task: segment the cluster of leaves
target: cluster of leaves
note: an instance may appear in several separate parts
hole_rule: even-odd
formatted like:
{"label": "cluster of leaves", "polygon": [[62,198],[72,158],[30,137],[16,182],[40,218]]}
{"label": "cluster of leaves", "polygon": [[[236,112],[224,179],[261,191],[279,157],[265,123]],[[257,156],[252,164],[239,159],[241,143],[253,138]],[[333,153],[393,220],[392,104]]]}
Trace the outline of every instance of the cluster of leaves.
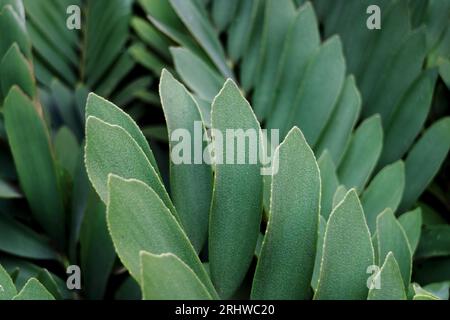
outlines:
{"label": "cluster of leaves", "polygon": [[[90,180],[107,207],[107,224],[118,256],[141,288],[143,297],[147,299],[207,299],[245,297],[249,289],[251,298],[264,299],[324,299],[438,299],[435,295],[415,284],[411,284],[412,258],[420,238],[421,226],[420,209],[405,213],[397,219],[392,212],[401,197],[403,166],[401,161],[381,170],[363,193],[360,201],[356,189],[338,190],[334,196],[331,212],[321,211],[322,193],[328,186],[330,178],[325,176],[302,132],[296,127],[292,128],[275,152],[274,163],[278,163],[279,169],[271,178],[267,229],[260,235],[263,206],[263,177],[260,172],[261,164],[185,164],[171,165],[171,198],[164,187],[151,150],[136,124],[115,105],[95,95],[90,95],[87,105],[86,167]],[[228,129],[252,129],[261,134],[260,125],[250,106],[232,80],[228,80],[211,105],[211,126],[223,132]],[[160,93],[169,131],[193,128],[194,121],[203,121],[200,110],[191,93],[167,71],[163,71],[160,83]],[[381,268],[374,281],[380,280],[380,289],[367,289],[367,267],[380,264]],[[256,255],[257,261],[255,270],[250,266]],[[212,138],[214,152],[220,152]],[[378,212],[375,222],[371,215]]]}
{"label": "cluster of leaves", "polygon": [[[425,190],[445,209],[450,191],[437,178],[428,189],[450,149],[450,119],[444,116],[448,107],[449,15],[449,1],[379,0],[375,1],[287,0],[136,0],[98,0],[0,0],[0,162],[0,237],[1,263],[0,278],[8,293],[0,298],[29,297],[72,298],[60,277],[69,263],[81,265],[84,298],[100,298],[116,294],[116,298],[274,298],[425,299],[448,298],[450,228],[432,203],[417,202]],[[192,131],[194,121],[203,121],[204,128],[279,129],[284,141],[275,153],[281,169],[276,176],[261,177],[259,165],[172,165],[167,173],[168,158],[153,141],[167,141],[167,135],[179,128]],[[100,96],[90,95],[85,111],[85,100],[91,90],[128,110],[134,119],[141,119],[147,104],[161,105],[167,123],[148,126],[141,131],[131,117]],[[84,28],[80,31],[65,28],[65,9],[74,3],[82,8]],[[367,5],[381,6],[383,29],[378,31],[365,29]],[[380,265],[381,290],[367,290],[368,265]],[[163,69],[158,97],[150,88]],[[170,72],[178,74],[188,89],[174,79]],[[321,40],[318,18],[323,25],[325,41]],[[116,262],[116,253],[131,276]],[[87,145],[83,149],[85,118]],[[413,281],[428,285],[423,289]]]}

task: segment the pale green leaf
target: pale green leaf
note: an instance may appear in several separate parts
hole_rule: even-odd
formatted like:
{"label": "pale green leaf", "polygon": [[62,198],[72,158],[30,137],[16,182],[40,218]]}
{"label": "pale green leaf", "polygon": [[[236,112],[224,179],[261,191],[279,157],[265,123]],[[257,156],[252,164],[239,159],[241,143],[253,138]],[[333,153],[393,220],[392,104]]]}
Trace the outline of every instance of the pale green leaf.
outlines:
{"label": "pale green leaf", "polygon": [[405,287],[409,286],[411,277],[412,267],[412,262],[411,249],[405,232],[400,224],[395,217],[391,209],[385,209],[377,218],[377,223],[376,227],[378,246],[378,260],[383,261],[390,251],[395,256],[400,269]]}
{"label": "pale green leaf", "polygon": [[394,212],[395,212],[401,200],[403,193],[405,182],[404,163],[400,160],[393,164],[389,165],[384,168],[374,177],[369,185],[362,195],[361,200],[368,225],[371,232],[374,233],[376,229],[376,221],[377,217],[384,209],[389,208]]}
{"label": "pale green leaf", "polygon": [[253,280],[252,293],[252,299],[307,299],[310,295],[310,285],[313,272],[319,219],[321,186],[319,169],[313,153],[299,129],[294,127],[289,133],[275,154],[274,162],[279,168],[272,178],[270,212],[270,216],[260,255]]}
{"label": "pale green leaf", "polygon": [[[204,162],[202,157],[199,159],[195,157],[196,152],[203,156],[203,150],[206,144],[202,139],[205,133],[199,108],[195,101],[182,84],[177,81],[169,72],[163,71],[160,84],[161,101],[165,115],[168,129],[170,136],[181,129],[186,135],[182,136],[182,141],[169,141],[171,153],[180,144],[188,144],[188,150],[183,149],[183,157],[185,152],[190,156],[187,162],[175,163],[173,158],[170,163],[171,195],[182,225],[197,252],[201,250],[207,238],[209,214],[212,192],[212,168]],[[183,141],[192,137],[193,140]]]}
{"label": "pale green leaf", "polygon": [[[239,286],[244,278],[252,260],[259,232],[262,210],[262,202],[263,182],[260,165],[257,158],[254,164],[250,162],[251,155],[259,151],[260,143],[260,126],[250,106],[234,83],[229,79],[219,94],[214,100],[212,108],[212,127],[225,134],[226,129],[249,131],[249,143],[245,143],[244,148],[237,148],[236,139],[228,139],[232,145],[224,145],[220,149],[219,141],[214,142],[216,159],[222,158],[221,164],[215,164],[215,177],[210,217],[209,240],[209,258],[212,280],[222,298],[229,298]],[[245,164],[237,164],[237,159],[243,157]],[[233,161],[227,161],[227,157]]]}
{"label": "pale green leaf", "polygon": [[35,278],[31,278],[25,285],[22,289],[13,299],[14,300],[55,300],[55,299],[41,283]]}
{"label": "pale green leaf", "polygon": [[366,223],[362,207],[359,201],[356,191],[352,189],[347,194],[343,201],[335,208],[329,217],[325,233],[324,243],[320,273],[318,285],[314,298],[320,300],[339,299],[366,299],[368,294],[367,281],[368,275],[366,272],[368,267],[374,265],[374,252],[368,227]]}
{"label": "pale green leaf", "polygon": [[119,177],[110,175],[109,184],[110,199],[107,208],[107,217],[108,227],[117,253],[121,260],[135,279],[141,282],[139,254],[141,250],[158,254],[170,252],[176,255],[192,269],[207,288],[211,295],[215,298],[213,286],[196,253],[183,230],[157,194],[152,189],[142,182],[137,180],[125,180]]}
{"label": "pale green leaf", "polygon": [[141,262],[141,283],[143,295],[143,299],[148,300],[208,300],[212,299],[211,295],[190,267],[174,254],[170,253],[164,253],[159,255],[155,255],[141,250],[140,256]]}
{"label": "pale green leaf", "polygon": [[379,285],[378,289],[374,284],[374,287],[369,290],[368,300],[406,300],[405,286],[404,285],[399,267],[393,253],[389,252],[379,272],[373,280],[375,284]]}

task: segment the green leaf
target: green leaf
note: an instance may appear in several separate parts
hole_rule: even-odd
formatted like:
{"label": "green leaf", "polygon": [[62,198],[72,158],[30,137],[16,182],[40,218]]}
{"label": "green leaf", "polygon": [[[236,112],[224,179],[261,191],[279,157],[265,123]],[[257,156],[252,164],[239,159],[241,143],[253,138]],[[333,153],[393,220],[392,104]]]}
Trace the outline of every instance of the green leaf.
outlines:
{"label": "green leaf", "polygon": [[116,256],[113,245],[107,228],[106,215],[106,207],[96,195],[92,192],[84,217],[80,233],[80,253],[81,269],[83,273],[84,283],[84,293],[88,299],[102,299],[105,293],[107,284]]}
{"label": "green leaf", "polygon": [[59,184],[56,173],[54,161],[50,147],[48,133],[44,122],[40,117],[34,105],[15,85],[6,98],[4,107],[5,125],[11,149],[22,189],[23,189],[35,218],[48,233],[63,247],[64,243],[64,233],[65,218]]}
{"label": "green leaf", "polygon": [[420,131],[425,121],[430,109],[436,81],[436,73],[433,69],[423,73],[408,90],[396,108],[389,122],[386,126],[383,150],[380,160],[380,164],[384,165],[394,161],[402,157],[409,148]]}
{"label": "green leaf", "polygon": [[141,266],[141,283],[143,295],[143,299],[148,300],[208,300],[212,299],[211,295],[190,267],[174,254],[168,253],[156,255],[143,251],[140,252]]}
{"label": "green leaf", "polygon": [[[63,297],[60,288],[56,282],[54,277],[48,270],[44,268],[37,274],[36,278],[49,292],[54,298],[59,299],[63,299]],[[67,286],[66,282],[63,284]]]}
{"label": "green leaf", "polygon": [[400,160],[393,164],[384,167],[373,179],[362,195],[361,201],[363,206],[367,222],[372,235],[376,229],[376,221],[377,217],[384,209],[389,208],[394,212],[395,212],[402,198],[405,182],[404,163]]}
{"label": "green leaf", "polygon": [[327,220],[333,208],[333,197],[339,185],[339,182],[336,173],[336,169],[330,154],[326,149],[319,158],[318,163],[320,169],[321,183],[321,205],[320,207],[321,215]]}
{"label": "green leaf", "polygon": [[[121,127],[116,125],[111,125],[91,115],[87,120],[86,164],[87,172],[91,182],[101,198],[106,204],[108,200],[107,180],[109,174],[115,174],[125,178],[132,178],[139,179],[146,183],[154,189],[174,215],[176,215],[176,211],[166,191],[158,174],[147,158],[142,149],[127,131]],[[133,166],[129,166],[132,162]]]}
{"label": "green leaf", "polygon": [[428,128],[409,153],[405,161],[406,175],[405,191],[402,202],[400,206],[400,211],[406,211],[411,207],[436,175],[450,148],[450,117],[446,117],[434,123],[429,129]]}
{"label": "green leaf", "polygon": [[374,287],[369,290],[368,300],[406,300],[405,288],[400,271],[399,267],[393,253],[389,252],[378,274],[374,277],[374,282],[379,284],[379,288]]}
{"label": "green leaf", "polygon": [[417,250],[416,254],[416,258],[426,258],[446,256],[450,256],[450,225],[444,224],[445,225],[426,226],[424,227]]}
{"label": "green leaf", "polygon": [[[254,252],[259,232],[262,210],[262,202],[263,180],[261,174],[261,167],[256,158],[255,164],[250,162],[251,152],[259,152],[261,134],[259,124],[250,106],[232,80],[228,80],[219,94],[214,100],[212,108],[212,127],[224,134],[227,129],[240,130],[244,134],[249,131],[249,144],[245,143],[245,148],[237,149],[235,139],[229,139],[232,145],[220,145],[220,141],[214,141],[215,155],[216,159],[222,158],[221,164],[215,164],[215,177],[210,217],[209,240],[209,255],[212,281],[222,298],[229,298],[240,285],[250,265]],[[243,157],[248,160],[243,164],[237,164],[237,159]],[[227,154],[226,150],[232,150],[233,154]],[[232,163],[226,160],[232,156]],[[245,183],[241,182],[244,176]]]}
{"label": "green leaf", "polygon": [[328,150],[336,166],[338,166],[349,143],[353,129],[359,116],[362,102],[360,94],[358,90],[353,76],[348,76],[345,82],[338,101],[329,121],[320,138],[315,149],[317,154],[321,154],[324,150]]}
{"label": "green leaf", "polygon": [[20,257],[24,257],[34,259],[57,259],[56,253],[50,245],[48,240],[31,229],[7,216],[0,213],[0,250]]}
{"label": "green leaf", "polygon": [[295,126],[289,133],[275,154],[273,161],[279,168],[272,178],[270,210],[270,216],[260,255],[253,280],[252,293],[252,298],[259,300],[264,299],[307,299],[310,295],[310,287],[314,266],[319,218],[321,185],[319,169],[312,151],[299,129]]}
{"label": "green leaf", "polygon": [[24,21],[14,9],[11,5],[7,5],[0,9],[0,30],[8,30],[8,32],[2,32],[2,38],[0,42],[0,57],[4,56],[14,42],[16,43],[26,58],[31,58],[31,45],[26,29]]}
{"label": "green leaf", "polygon": [[35,278],[31,278],[25,285],[21,291],[12,299],[14,300],[55,300],[55,299],[41,283]]}
{"label": "green leaf", "polygon": [[9,300],[14,297],[17,293],[16,287],[15,286],[11,278],[4,268],[0,265],[0,300]]}
{"label": "green leaf", "polygon": [[170,44],[166,37],[165,37],[158,31],[147,21],[136,16],[132,18],[130,23],[132,27],[142,40],[150,46],[154,50],[158,52],[166,58],[170,58],[170,54],[168,49]]}
{"label": "green leaf", "polygon": [[107,217],[108,227],[117,253],[121,260],[135,279],[141,282],[139,255],[140,251],[147,251],[156,254],[170,252],[176,255],[194,271],[213,297],[217,296],[209,278],[187,237],[181,227],[156,193],[149,187],[139,180],[127,180],[110,174],[109,187],[110,198],[107,208]]}
{"label": "green leaf", "polygon": [[165,66],[165,64],[158,56],[151,52],[147,50],[145,46],[139,43],[137,43],[130,47],[129,51],[134,60],[147,69],[151,71],[155,74],[160,74],[162,70]]}
{"label": "green leaf", "polygon": [[112,103],[93,93],[90,93],[86,103],[86,118],[90,116],[94,116],[110,124],[122,127],[135,141],[143,151],[154,169],[158,174],[158,167],[152,151],[146,139],[133,119],[118,107]]}
{"label": "green leaf", "polygon": [[235,16],[238,6],[240,2],[239,0],[230,0],[226,1],[218,0],[213,0],[212,3],[212,10],[211,8],[212,19],[215,25],[218,29],[220,31],[224,30],[233,20]]}
{"label": "green leaf", "polygon": [[348,191],[348,189],[343,185],[339,185],[333,197],[333,201],[332,208],[334,209],[345,197]]}
{"label": "green leaf", "polygon": [[0,74],[2,75],[0,81],[2,95],[0,95],[0,98],[6,96],[13,85],[17,85],[31,98],[35,97],[36,92],[34,76],[31,65],[20,51],[17,43],[14,43],[0,60]]}
{"label": "green leaf", "polygon": [[238,10],[228,29],[227,36],[227,51],[232,61],[236,61],[240,59],[249,46],[249,44],[251,37],[254,32],[254,25],[256,20],[256,16],[262,0],[250,0],[248,1],[240,1]]}
{"label": "green leaf", "polygon": [[382,144],[383,134],[380,117],[375,115],[361,123],[353,135],[347,150],[338,169],[338,175],[340,183],[344,184],[348,188],[355,188],[358,192],[362,191],[378,160],[382,149]]}
{"label": "green leaf", "polygon": [[211,102],[220,90],[225,79],[214,70],[201,59],[186,48],[171,48],[170,50],[172,54],[176,70],[182,79],[187,85],[190,88],[201,98]]}
{"label": "green leaf", "polygon": [[410,244],[412,256],[416,250],[418,244],[421,237],[422,225],[422,211],[420,207],[416,209],[405,213],[400,216],[398,220],[405,232],[408,239],[409,244]]}
{"label": "green leaf", "polygon": [[[283,48],[278,72],[275,85],[275,94],[273,106],[268,109],[271,113],[267,120],[267,128],[281,128],[283,134],[291,128],[286,126],[291,119],[288,118],[293,109],[298,107],[293,103],[305,78],[305,71],[312,56],[314,56],[318,50],[320,45],[320,35],[317,20],[312,5],[309,3],[296,12],[293,23],[289,28]],[[297,40],[302,38],[302,42]]]}
{"label": "green leaf", "polygon": [[257,78],[253,95],[253,106],[256,114],[260,120],[264,119],[268,116],[274,96],[274,91],[272,87],[277,80],[277,75],[280,65],[280,61],[283,45],[290,26],[295,17],[295,7],[291,0],[269,0],[265,2],[264,14],[263,31],[261,39],[261,58],[257,63],[258,73],[256,74]]}
{"label": "green leaf", "polygon": [[[169,136],[181,130],[189,136],[176,137],[184,140],[178,144],[186,143],[185,139],[192,137],[194,140],[189,141],[189,149],[182,152],[188,152],[191,156],[188,162],[176,163],[171,158],[170,167],[171,195],[182,225],[197,252],[202,249],[207,237],[209,216],[212,192],[212,168],[201,159],[196,159],[194,155],[198,152],[203,156],[203,150],[206,144],[203,140],[205,132],[202,122],[202,118],[197,105],[195,101],[182,84],[177,81],[170,73],[164,70],[161,77],[160,88],[161,101],[166,119]],[[177,141],[169,141],[171,155],[178,146]]]}
{"label": "green leaf", "polygon": [[185,25],[189,30],[217,67],[225,77],[233,78],[232,72],[226,62],[225,55],[222,46],[214,29],[209,20],[205,18],[205,17],[192,1],[176,0],[169,0],[171,5]]}
{"label": "green leaf", "polygon": [[410,283],[412,268],[412,262],[411,249],[405,232],[400,224],[395,217],[391,209],[385,209],[377,218],[377,224],[376,228],[378,244],[378,258],[380,262],[387,256],[389,252],[392,252],[396,258],[401,272],[405,287],[408,287]]}
{"label": "green leaf", "polygon": [[[300,127],[310,145],[315,146],[321,134],[325,128],[330,118],[335,107],[344,84],[346,67],[340,39],[335,36],[325,42],[309,64],[305,72],[304,80],[300,88],[294,101],[294,107],[291,111],[288,121]],[[327,95],[322,93],[327,91]]]}
{"label": "green leaf", "polygon": [[342,202],[334,209],[329,218],[325,233],[321,266],[318,286],[313,299],[325,300],[332,299],[366,299],[368,292],[366,284],[368,276],[366,272],[368,267],[374,265],[374,252],[368,227],[366,223],[363,211],[356,192],[353,188],[347,194]]}

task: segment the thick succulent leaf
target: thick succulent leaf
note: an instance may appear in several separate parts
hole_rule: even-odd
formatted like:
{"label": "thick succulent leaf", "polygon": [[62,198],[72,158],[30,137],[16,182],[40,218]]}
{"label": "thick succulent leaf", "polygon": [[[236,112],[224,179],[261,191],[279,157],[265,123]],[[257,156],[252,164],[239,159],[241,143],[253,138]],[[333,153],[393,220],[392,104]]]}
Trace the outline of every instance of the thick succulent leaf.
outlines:
{"label": "thick succulent leaf", "polygon": [[288,134],[276,153],[273,161],[279,166],[278,172],[272,177],[270,211],[269,220],[253,281],[252,292],[252,299],[306,299],[311,295],[310,286],[314,265],[320,209],[320,200],[321,186],[319,169],[313,153],[299,129],[294,127]]}
{"label": "thick succulent leaf", "polygon": [[[61,283],[57,283],[55,279],[56,279],[48,270],[44,268],[37,274],[36,278],[48,291],[55,299],[63,299],[63,295],[61,291],[61,286],[60,288]],[[64,285],[67,286],[66,282]]]}
{"label": "thick succulent leaf", "polygon": [[220,1],[222,0],[213,0],[212,3],[212,10],[211,8],[212,19],[215,25],[219,31],[223,30],[231,23],[235,16],[240,1],[238,0]]}
{"label": "thick succulent leaf", "polygon": [[395,212],[402,198],[405,182],[404,163],[400,160],[395,163],[387,166],[376,175],[362,195],[361,201],[369,228],[372,234],[376,231],[376,221],[377,217],[384,209],[389,208],[394,212]]}
{"label": "thick succulent leaf", "polygon": [[13,299],[14,300],[55,300],[55,299],[45,287],[36,279],[35,278],[31,278],[25,285],[22,289]]}
{"label": "thick succulent leaf", "polygon": [[329,217],[325,233],[321,266],[318,286],[314,296],[315,299],[323,300],[334,299],[367,299],[368,289],[366,284],[368,276],[366,272],[368,267],[374,265],[374,253],[369,230],[366,223],[362,207],[359,201],[356,191],[352,189],[347,194],[343,201],[335,208]]}
{"label": "thick succulent leaf", "polygon": [[140,256],[141,266],[141,284],[143,295],[143,299],[148,300],[208,300],[213,299],[204,285],[190,267],[174,254],[170,253],[164,253],[159,255],[155,255],[141,250]]}
{"label": "thick succulent leaf", "polygon": [[171,48],[171,52],[173,57],[176,70],[182,79],[199,97],[211,103],[220,90],[225,79],[214,70],[201,59],[186,48]]}
{"label": "thick succulent leaf", "polygon": [[383,261],[390,251],[393,253],[397,260],[405,287],[408,287],[410,283],[412,268],[412,260],[411,249],[405,232],[400,224],[395,217],[391,209],[387,209],[378,216],[376,228],[377,236],[378,257],[379,261]]}
{"label": "thick succulent leaf", "polygon": [[[425,40],[425,28],[421,28],[410,33],[402,43],[395,53],[385,64],[380,77],[379,72],[375,72],[376,79],[366,100],[367,106],[365,113],[367,114],[380,113],[384,123],[388,123],[394,110],[396,105],[413,82],[420,74],[424,60],[426,51]],[[389,92],[389,94],[380,94],[384,92]],[[383,31],[386,31],[383,25]]]}
{"label": "thick succulent leaf", "polygon": [[27,198],[33,214],[45,230],[62,246],[64,245],[64,217],[63,205],[53,157],[50,149],[49,140],[44,121],[40,117],[34,105],[17,87],[13,87],[5,101],[4,109],[5,125],[16,168],[18,173],[21,186]]}
{"label": "thick succulent leaf", "polygon": [[[111,125],[91,115],[87,121],[87,137],[85,155],[87,172],[91,182],[102,200],[107,204],[108,198],[107,182],[109,174],[115,174],[125,178],[132,178],[139,179],[146,183],[154,189],[174,215],[176,215],[176,211],[166,191],[158,174],[147,158],[142,149],[127,131],[121,127],[116,125]],[[132,162],[133,166],[129,166]]]}
{"label": "thick succulent leaf", "polygon": [[442,224],[444,225],[426,226],[424,227],[417,250],[416,254],[416,258],[428,258],[435,257],[450,256],[450,226],[446,224]]}
{"label": "thick succulent leaf", "polygon": [[152,189],[142,182],[137,180],[125,180],[119,177],[110,175],[109,182],[110,199],[107,207],[107,222],[116,251],[121,260],[135,279],[141,282],[139,254],[141,250],[158,254],[170,252],[176,255],[194,271],[214,298],[214,289],[208,276],[183,230],[157,194]]}
{"label": "thick succulent leaf", "polygon": [[[257,160],[255,164],[250,163],[250,152],[259,152],[260,144],[260,126],[250,106],[240,92],[238,87],[229,79],[219,94],[214,100],[212,108],[212,127],[223,133],[228,129],[250,131],[250,136],[255,133],[254,139],[245,145],[245,149],[237,149],[235,139],[227,139],[233,144],[229,146],[220,146],[218,141],[214,141],[215,157],[223,159],[222,164],[215,164],[215,177],[210,217],[209,240],[209,258],[212,280],[221,298],[229,298],[242,282],[249,267],[253,256],[259,232],[262,210],[262,201],[263,181],[261,173],[261,167]],[[227,163],[227,150],[233,150],[233,164]],[[247,161],[243,164],[237,164],[237,156],[244,156]],[[241,183],[244,176],[246,183]]]}
{"label": "thick succulent leaf", "polygon": [[345,197],[348,191],[348,189],[343,185],[339,185],[334,194],[333,199],[332,208],[334,209]]}
{"label": "thick succulent leaf", "polygon": [[422,193],[437,173],[450,148],[450,118],[446,117],[436,122],[428,129],[425,132],[409,153],[406,159],[405,164],[406,171],[405,190],[402,202],[400,206],[400,210],[405,211],[411,207]]}
{"label": "thick succulent leaf", "polygon": [[35,259],[57,259],[57,254],[50,245],[48,239],[36,233],[36,232],[22,224],[5,215],[0,214],[0,250],[20,257]]}
{"label": "thick succulent leaf", "polygon": [[132,18],[130,23],[132,27],[141,39],[153,49],[159,53],[165,58],[170,58],[170,54],[169,50],[170,42],[167,38],[158,31],[147,21],[136,16]]}
{"label": "thick succulent leaf", "polygon": [[291,23],[294,19],[295,15],[295,7],[291,0],[269,0],[265,3],[264,14],[264,26],[261,40],[262,42],[262,57],[259,63],[258,81],[256,83],[253,95],[253,105],[255,112],[259,119],[264,119],[269,113],[274,93],[272,89],[273,84],[276,80],[282,52],[279,48],[282,48]]}
{"label": "thick succulent leaf", "polygon": [[198,8],[192,1],[176,0],[169,0],[173,8],[183,22],[217,67],[225,77],[233,77],[232,72],[226,62],[225,54],[214,28],[213,27],[210,22],[201,12]]}
{"label": "thick succulent leaf", "polygon": [[2,76],[0,80],[0,101],[1,103],[1,98],[6,96],[13,85],[17,85],[31,98],[35,97],[36,92],[34,76],[33,74],[31,65],[20,51],[17,43],[14,43],[0,60],[0,73]]}
{"label": "thick succulent leaf", "polygon": [[[238,6],[237,12],[228,29],[227,36],[227,51],[232,61],[236,61],[240,59],[242,55],[247,49],[252,35],[258,9],[261,4],[261,0],[251,0],[247,1],[240,1]],[[224,1],[215,1],[219,3]]]}
{"label": "thick succulent leaf", "polygon": [[[209,214],[212,192],[212,168],[201,159],[190,158],[188,163],[174,163],[172,158],[170,166],[171,195],[182,225],[197,252],[201,250],[207,238]],[[160,84],[161,103],[165,114],[169,136],[180,130],[197,140],[189,141],[189,150],[182,150],[193,156],[199,151],[203,157],[203,151],[207,144],[202,140],[205,132],[202,122],[202,118],[197,105],[195,101],[182,84],[177,81],[168,71],[163,71]],[[171,153],[177,146],[176,141],[169,140]],[[182,143],[186,143],[184,135]]]}
{"label": "thick succulent leaf", "polygon": [[293,23],[289,28],[284,45],[275,85],[275,94],[273,106],[269,108],[271,113],[267,120],[267,127],[272,128],[281,128],[284,133],[291,128],[284,127],[291,119],[288,118],[293,109],[297,107],[294,103],[295,98],[301,85],[305,78],[305,71],[311,58],[318,50],[320,43],[320,36],[317,22],[312,5],[309,3],[296,12]]}
{"label": "thick succulent leaf", "polygon": [[[294,102],[294,107],[291,111],[288,119],[291,123],[300,127],[310,145],[314,147],[331,116],[339,96],[344,84],[346,67],[342,49],[342,45],[338,37],[332,37],[323,44],[320,49],[309,64],[305,72],[305,78],[298,92]],[[327,91],[327,95],[322,93]]]}
{"label": "thick succulent leaf", "polygon": [[336,172],[336,168],[329,152],[326,149],[319,158],[318,163],[320,169],[321,185],[321,205],[320,207],[321,215],[327,220],[333,208],[333,197],[339,185],[339,183]]}
{"label": "thick succulent leaf", "polygon": [[88,97],[86,104],[86,117],[93,116],[98,118],[110,124],[119,126],[126,130],[144,152],[153,168],[158,172],[158,167],[152,151],[146,139],[133,119],[114,104],[91,92]]}
{"label": "thick succulent leaf", "polygon": [[80,232],[80,253],[81,269],[83,273],[84,285],[83,287],[85,296],[89,299],[102,299],[105,293],[106,287],[116,256],[111,238],[107,229],[106,214],[106,207],[94,192],[91,195],[84,217],[82,226]]}
{"label": "thick succulent leaf", "polygon": [[368,300],[406,300],[405,286],[404,285],[399,267],[393,253],[389,252],[378,274],[374,277],[374,282],[379,284],[379,288],[374,287],[369,290]]}
{"label": "thick succulent leaf", "polygon": [[436,73],[433,69],[423,73],[408,90],[396,108],[385,130],[385,136],[383,150],[380,160],[380,165],[385,165],[402,157],[407,151],[420,131],[425,121],[430,109],[436,81]]}
{"label": "thick succulent leaf", "polygon": [[155,74],[160,74],[162,70],[165,66],[165,63],[155,54],[147,50],[145,46],[140,43],[136,43],[131,46],[129,50],[131,55],[135,61],[141,65]]}
{"label": "thick succulent leaf", "polygon": [[2,32],[2,38],[0,42],[0,57],[3,57],[10,48],[13,43],[17,43],[17,44],[21,51],[27,59],[31,58],[31,45],[25,26],[23,18],[17,13],[11,5],[7,5],[0,9],[0,30],[8,30],[8,32]]}
{"label": "thick succulent leaf", "polygon": [[420,207],[416,209],[405,213],[401,215],[398,219],[399,222],[403,228],[405,232],[408,239],[409,244],[410,244],[412,256],[416,250],[418,244],[421,237],[422,227],[422,211]]}
{"label": "thick succulent leaf", "polygon": [[111,66],[122,50],[128,38],[128,32],[129,20],[131,16],[131,9],[133,1],[129,0],[101,0],[99,1],[89,1],[86,10],[87,14],[86,18],[85,53],[84,68],[87,84],[91,87],[95,85],[107,71],[111,69]]}
{"label": "thick succulent leaf", "polygon": [[0,300],[9,300],[13,298],[17,293],[16,287],[15,286],[10,276],[4,268],[0,265]]}
{"label": "thick succulent leaf", "polygon": [[326,149],[330,154],[336,166],[338,166],[345,151],[349,143],[353,129],[359,116],[362,102],[360,94],[356,86],[355,80],[353,76],[348,76],[345,82],[338,101],[337,105],[334,110],[329,121],[322,134],[315,148],[317,154],[321,154]]}
{"label": "thick succulent leaf", "polygon": [[356,188],[360,192],[362,191],[378,160],[382,149],[383,137],[383,132],[381,124],[381,120],[379,116],[375,115],[361,123],[353,135],[338,170],[338,175],[340,183],[344,184],[348,188]]}

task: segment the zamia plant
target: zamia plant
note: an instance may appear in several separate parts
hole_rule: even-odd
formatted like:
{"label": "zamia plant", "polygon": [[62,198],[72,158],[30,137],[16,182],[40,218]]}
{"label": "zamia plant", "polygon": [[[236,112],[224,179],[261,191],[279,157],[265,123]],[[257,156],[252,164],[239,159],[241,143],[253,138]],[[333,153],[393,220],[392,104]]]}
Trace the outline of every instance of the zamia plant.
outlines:
{"label": "zamia plant", "polygon": [[[334,197],[331,213],[321,210],[322,195],[330,181],[317,162],[313,152],[300,129],[293,127],[276,150],[273,161],[280,169],[271,177],[270,200],[267,225],[263,224],[263,178],[260,164],[171,164],[170,181],[170,197],[163,184],[151,150],[136,124],[115,105],[93,94],[87,101],[86,144],[86,168],[91,182],[107,208],[106,220],[118,256],[140,287],[144,299],[210,299],[240,297],[259,299],[394,299],[420,298],[437,299],[435,295],[415,284],[411,285],[412,256],[420,236],[420,210],[411,211],[396,218],[391,207],[393,202],[398,204],[402,189],[398,184],[404,165],[400,162],[382,170],[363,193],[361,200],[356,189],[340,188]],[[256,130],[261,136],[261,127],[249,104],[233,81],[228,79],[211,105],[211,127],[222,132],[228,129]],[[167,71],[163,71],[160,82],[160,94],[169,132],[179,129],[193,130],[195,121],[203,121],[202,114],[193,96]],[[368,269],[376,265],[380,267],[374,277],[382,286],[370,289]],[[214,153],[223,151],[213,139],[210,144]],[[373,222],[368,214],[374,210],[379,214]],[[171,140],[171,152],[177,148]],[[256,268],[251,265],[256,255]]]}
{"label": "zamia plant", "polygon": [[[355,187],[360,195],[374,174],[389,176],[394,172],[404,171],[393,185],[381,178],[376,180],[401,192],[393,194],[391,208],[395,212],[404,212],[413,209],[417,201],[441,168],[450,147],[448,117],[436,117],[436,108],[447,110],[448,100],[437,81],[437,61],[447,55],[446,31],[449,25],[445,1],[415,1],[403,0],[367,1],[351,0],[347,1],[315,0],[311,2],[283,0],[226,1],[157,1],[138,0],[150,21],[139,20],[154,34],[159,29],[158,39],[177,46],[170,49],[177,73],[192,93],[201,110],[206,126],[211,126],[210,105],[227,77],[232,77],[252,103],[255,113],[264,127],[279,129],[283,138],[294,124],[299,127],[318,158],[329,185],[324,187],[322,201],[323,214],[328,218],[334,194]],[[377,4],[381,10],[382,30],[370,30],[366,28],[367,6]],[[435,194],[444,207],[448,207],[448,194],[434,183],[428,192]],[[447,223],[440,218],[439,235],[432,231],[430,238],[437,239],[449,239]],[[424,224],[438,215],[429,205],[418,203],[425,216]],[[368,213],[368,223],[373,231],[381,207]],[[265,179],[264,205],[267,212],[270,184],[270,179]],[[322,23],[327,40],[321,44],[318,23]],[[448,280],[449,275],[445,271],[432,282]],[[142,41],[151,47],[156,45],[154,38],[148,37]],[[144,130],[152,139],[157,137],[151,127]],[[444,245],[433,239],[430,248],[439,248]],[[423,274],[427,274],[436,265],[435,261],[424,269]],[[442,271],[449,265],[447,259],[442,266]],[[317,23],[313,8],[319,13]],[[437,250],[445,257],[449,252]],[[393,171],[386,170],[396,163]],[[403,158],[404,165],[397,164]]]}

